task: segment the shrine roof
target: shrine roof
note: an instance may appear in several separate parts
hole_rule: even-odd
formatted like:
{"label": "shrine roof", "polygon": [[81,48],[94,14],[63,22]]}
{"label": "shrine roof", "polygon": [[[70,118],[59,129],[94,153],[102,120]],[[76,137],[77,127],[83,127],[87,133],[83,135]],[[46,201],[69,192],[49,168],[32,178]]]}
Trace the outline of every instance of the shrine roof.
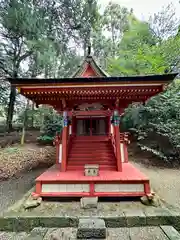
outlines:
{"label": "shrine roof", "polygon": [[50,84],[54,85],[59,84],[64,84],[64,83],[73,85],[86,83],[92,84],[99,83],[117,83],[128,84],[136,82],[145,83],[157,82],[160,83],[168,83],[172,81],[178,74],[179,73],[169,73],[171,74],[152,75],[128,76],[122,77],[124,76],[116,77],[111,76],[103,77],[85,77],[65,78],[7,78],[8,81],[13,85],[41,85],[46,85]]}
{"label": "shrine roof", "polygon": [[97,62],[93,56],[89,53],[85,58],[83,62],[81,63],[79,67],[76,71],[72,76],[71,78],[79,77],[83,76],[83,74],[87,69],[88,66],[92,66],[91,67],[94,71],[97,76],[100,77],[109,77],[110,75],[102,69],[100,65]]}

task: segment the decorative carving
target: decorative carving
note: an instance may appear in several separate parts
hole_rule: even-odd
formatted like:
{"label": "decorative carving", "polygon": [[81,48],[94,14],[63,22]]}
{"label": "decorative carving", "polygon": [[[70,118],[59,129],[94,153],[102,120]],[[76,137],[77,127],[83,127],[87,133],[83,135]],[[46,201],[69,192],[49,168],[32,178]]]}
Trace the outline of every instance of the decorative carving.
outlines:
{"label": "decorative carving", "polygon": [[68,125],[68,119],[67,112],[65,110],[63,113],[63,127],[67,127]]}

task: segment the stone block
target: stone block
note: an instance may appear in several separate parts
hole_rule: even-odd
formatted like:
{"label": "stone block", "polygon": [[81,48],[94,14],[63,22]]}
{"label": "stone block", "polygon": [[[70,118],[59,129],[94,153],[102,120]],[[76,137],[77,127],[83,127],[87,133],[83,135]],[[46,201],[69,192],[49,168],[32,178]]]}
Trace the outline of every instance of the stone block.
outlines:
{"label": "stone block", "polygon": [[70,219],[67,217],[50,216],[41,216],[39,219],[39,226],[47,228],[54,228],[69,227],[70,223]]}
{"label": "stone block", "polygon": [[98,197],[82,197],[80,201],[81,208],[88,209],[93,208],[97,208],[98,202]]}
{"label": "stone block", "polygon": [[126,218],[123,212],[118,212],[118,216],[112,217],[103,217],[104,220],[107,228],[115,228],[126,227],[127,225]]}
{"label": "stone block", "polygon": [[35,216],[27,216],[23,217],[24,216],[16,218],[16,221],[14,223],[14,231],[30,231],[34,228],[39,226],[39,219]]}
{"label": "stone block", "polygon": [[180,238],[180,234],[174,227],[170,226],[161,226],[161,228],[166,235],[169,239],[170,240],[179,240]]}
{"label": "stone block", "polygon": [[98,219],[99,218],[95,219],[80,219],[79,221],[79,225],[77,233],[77,239],[105,239],[106,237],[106,230],[105,223],[103,219]]}
{"label": "stone block", "polygon": [[179,232],[180,230],[180,213],[179,209],[171,209],[170,211],[171,217],[170,218],[169,225],[174,226]]}
{"label": "stone block", "polygon": [[99,174],[99,165],[86,164],[84,167],[84,172],[85,176],[98,176]]}
{"label": "stone block", "polygon": [[145,226],[146,224],[146,216],[142,210],[140,209],[126,209],[128,210],[124,210],[124,213],[126,218],[126,222],[128,227],[132,227]]}
{"label": "stone block", "polygon": [[0,219],[0,231],[13,231],[14,229],[14,223],[16,220],[16,218],[14,217],[3,217],[1,218]]}
{"label": "stone block", "polygon": [[147,225],[157,226],[160,225],[167,225],[171,223],[171,218],[172,218],[171,214],[169,210],[165,208],[149,208],[151,209],[147,209],[144,211],[146,216]]}

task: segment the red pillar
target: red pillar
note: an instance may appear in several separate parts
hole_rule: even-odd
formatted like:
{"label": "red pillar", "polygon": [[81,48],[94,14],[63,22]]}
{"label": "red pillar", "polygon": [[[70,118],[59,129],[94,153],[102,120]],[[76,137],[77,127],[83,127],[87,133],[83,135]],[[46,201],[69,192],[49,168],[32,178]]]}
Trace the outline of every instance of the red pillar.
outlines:
{"label": "red pillar", "polygon": [[56,163],[58,166],[59,162],[59,150],[60,140],[59,142],[58,137],[57,135],[56,146]]}
{"label": "red pillar", "polygon": [[64,172],[66,171],[67,159],[67,149],[68,145],[67,147],[68,141],[68,131],[69,133],[68,126],[68,119],[67,117],[68,115],[66,111],[64,111],[63,114],[63,127],[64,125],[62,132],[62,158],[61,167],[61,171]]}
{"label": "red pillar", "polygon": [[127,143],[123,143],[124,151],[124,155],[125,163],[129,162],[128,161],[128,156]]}
{"label": "red pillar", "polygon": [[122,164],[121,160],[120,147],[120,139],[119,126],[114,126],[114,134],[116,145],[116,153],[117,165],[117,169],[118,171],[122,171]]}
{"label": "red pillar", "polygon": [[117,171],[121,172],[122,170],[121,152],[120,151],[120,134],[119,130],[120,118],[118,109],[114,109],[113,117],[114,133],[115,143],[116,149],[116,153],[117,167]]}
{"label": "red pillar", "polygon": [[68,128],[69,127],[65,126],[62,131],[62,158],[61,167],[61,171],[64,172],[66,171],[67,159],[67,148],[68,132]]}

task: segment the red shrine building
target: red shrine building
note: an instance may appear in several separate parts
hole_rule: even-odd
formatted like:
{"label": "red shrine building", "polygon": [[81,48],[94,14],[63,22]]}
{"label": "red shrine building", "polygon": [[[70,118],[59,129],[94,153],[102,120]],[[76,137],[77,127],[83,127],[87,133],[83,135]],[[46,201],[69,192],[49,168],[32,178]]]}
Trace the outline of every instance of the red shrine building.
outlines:
{"label": "red shrine building", "polygon": [[149,179],[128,161],[128,154],[127,147],[129,142],[127,133],[122,133],[119,125],[121,120],[121,116],[128,105],[134,102],[140,102],[144,103],[150,98],[162,92],[165,86],[171,82],[176,76],[176,74],[153,75],[144,76],[122,77],[111,77],[99,67],[92,56],[88,54],[84,61],[75,74],[70,78],[48,79],[16,79],[8,79],[12,85],[16,87],[20,93],[37,104],[48,104],[54,107],[63,117],[63,125],[62,132],[57,134],[54,141],[56,149],[56,160],[53,167],[50,168],[36,179],[36,194],[45,197],[60,197],[64,196],[91,197],[96,196],[100,197],[107,196],[142,196],[150,193],[150,184]]}

